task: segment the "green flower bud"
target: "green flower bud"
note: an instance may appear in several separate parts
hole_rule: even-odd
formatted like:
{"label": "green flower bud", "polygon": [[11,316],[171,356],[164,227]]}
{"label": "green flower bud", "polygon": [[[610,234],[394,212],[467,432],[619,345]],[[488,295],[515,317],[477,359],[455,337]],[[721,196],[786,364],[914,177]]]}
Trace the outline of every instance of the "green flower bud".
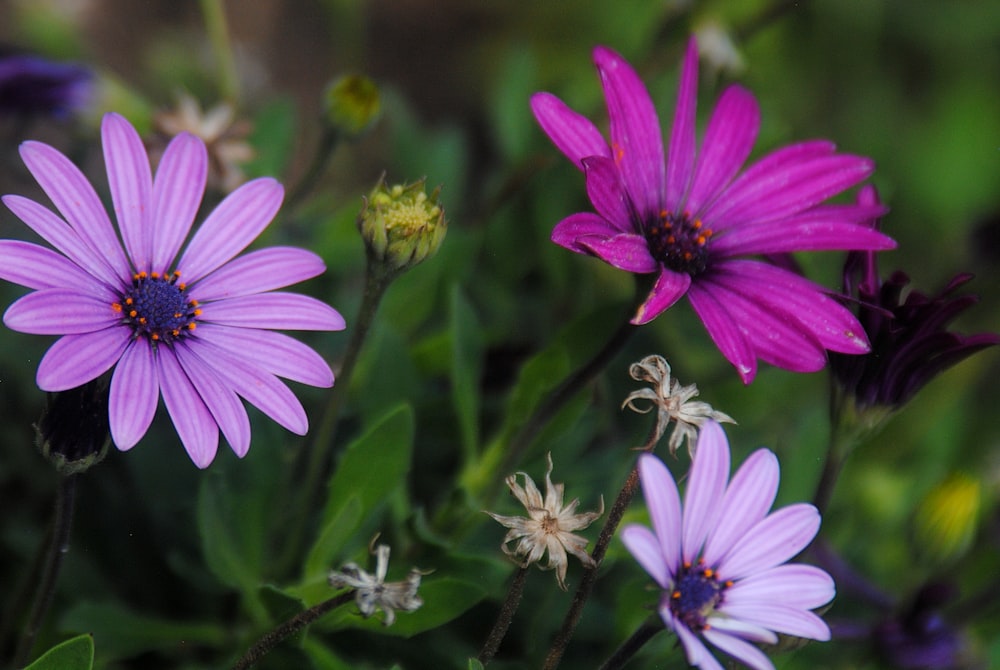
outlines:
{"label": "green flower bud", "polygon": [[913,539],[917,553],[939,567],[962,557],[971,545],[977,525],[981,501],[981,486],[978,480],[967,475],[955,473],[941,482],[926,495],[918,507],[913,522]]}
{"label": "green flower bud", "polygon": [[384,177],[366,199],[358,221],[358,227],[365,242],[370,260],[380,264],[386,273],[395,274],[414,266],[436,253],[444,238],[447,228],[443,207],[439,204],[440,186],[428,196],[425,190],[425,178],[410,184],[386,186]]}
{"label": "green flower bud", "polygon": [[68,475],[85,471],[102,460],[106,455],[110,442],[108,411],[108,391],[106,382],[95,380],[81,386],[61,392],[49,394],[45,409],[35,427],[37,445],[44,457],[52,463],[61,474]]}
{"label": "green flower bud", "polygon": [[345,137],[355,137],[367,130],[378,120],[381,112],[381,103],[379,89],[371,79],[360,75],[343,75],[329,84],[324,95],[324,113],[327,123]]}

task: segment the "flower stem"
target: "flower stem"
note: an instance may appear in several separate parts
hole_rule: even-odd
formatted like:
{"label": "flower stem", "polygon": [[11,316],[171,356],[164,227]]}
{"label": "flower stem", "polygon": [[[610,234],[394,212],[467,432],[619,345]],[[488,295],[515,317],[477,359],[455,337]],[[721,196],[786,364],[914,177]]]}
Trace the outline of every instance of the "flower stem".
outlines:
{"label": "flower stem", "polygon": [[637,489],[639,480],[637,467],[633,467],[623,487],[617,496],[591,555],[594,562],[593,567],[586,568],[568,611],[545,660],[542,670],[556,670],[578,623],[585,605],[596,581],[599,569],[611,540]]}
{"label": "flower stem", "polygon": [[830,406],[830,435],[828,447],[813,499],[813,503],[822,516],[827,511],[837,482],[847,459],[863,435],[870,431],[864,425],[860,425],[856,415],[849,408],[849,401],[844,393],[832,382]]}
{"label": "flower stem", "polygon": [[313,159],[306,172],[286,199],[285,207],[290,211],[297,207],[301,202],[314,188],[325,171],[339,142],[340,134],[335,128],[325,128],[319,141],[317,149],[314,154]]}
{"label": "flower stem", "polygon": [[239,93],[239,79],[236,68],[223,4],[222,0],[201,0],[200,4],[206,30],[216,59],[219,67],[219,83],[223,97],[234,104],[238,101]]}
{"label": "flower stem", "polygon": [[277,645],[290,636],[298,632],[330,611],[348,602],[354,597],[355,591],[350,590],[300,612],[264,635],[232,666],[232,670],[247,670],[258,662]]}
{"label": "flower stem", "polygon": [[53,522],[39,580],[25,627],[17,648],[13,667],[20,668],[26,665],[30,657],[38,633],[43,623],[54,598],[58,578],[65,557],[69,550],[70,538],[76,498],[78,474],[61,475],[57,491]]}
{"label": "flower stem", "polygon": [[658,633],[665,629],[658,617],[651,616],[619,647],[605,663],[600,666],[599,670],[619,670],[635,655],[642,646]]}
{"label": "flower stem", "polygon": [[493,628],[490,632],[484,645],[478,656],[478,660],[485,666],[492,660],[499,648],[501,643],[507,632],[521,600],[528,571],[528,567],[520,567],[515,574],[509,590]]}

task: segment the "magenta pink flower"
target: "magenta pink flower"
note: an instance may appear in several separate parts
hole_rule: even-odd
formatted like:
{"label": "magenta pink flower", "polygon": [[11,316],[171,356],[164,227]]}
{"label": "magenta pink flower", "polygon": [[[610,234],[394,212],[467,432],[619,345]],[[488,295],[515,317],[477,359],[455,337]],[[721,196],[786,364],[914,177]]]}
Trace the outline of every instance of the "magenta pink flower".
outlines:
{"label": "magenta pink flower", "polygon": [[56,250],[23,241],[0,240],[0,277],[34,290],[8,307],[3,322],[14,331],[60,336],[38,364],[37,383],[46,392],[78,387],[114,368],[110,383],[109,416],[112,438],[120,450],[131,449],[150,427],[160,396],[188,453],[197,467],[206,467],[216,455],[220,430],[238,456],[246,455],[250,440],[250,423],[240,396],[293,433],[304,434],[309,426],[303,407],[279,377],[314,386],[330,387],[334,377],[328,364],[311,348],[273,329],[336,330],[344,328],[344,319],[330,306],[305,295],[272,291],[321,274],[326,267],[317,255],[302,249],[274,246],[237,257],[271,222],[283,199],[283,187],[271,178],[254,179],[227,196],[205,220],[177,259],[205,193],[208,160],[205,144],[191,134],[179,134],[166,149],[154,178],[140,136],[122,116],[108,113],[102,123],[103,148],[118,234],[97,194],[82,172],[57,150],[38,142],[24,142],[19,150],[24,161],[61,216],[41,204],[13,194],[2,197],[5,205]]}
{"label": "magenta pink flower", "polygon": [[625,526],[621,538],[632,555],[663,590],[657,608],[665,625],[678,636],[691,665],[711,670],[724,668],[703,643],[702,639],[755,670],[774,670],[773,664],[755,644],[776,644],[778,633],[817,640],[829,640],[829,626],[811,610],[827,604],[835,595],[833,579],[824,571],[811,565],[785,564],[811,542],[820,527],[820,515],[812,504],[794,504],[769,513],[778,489],[779,468],[776,456],[766,448],[755,451],[729,481],[730,451],[723,428],[709,421],[701,430],[682,505],[675,481],[661,460],[648,453],[639,458],[640,481],[653,529],[638,525]]}
{"label": "magenta pink flower", "polygon": [[695,112],[697,81],[697,46],[692,37],[684,57],[677,106],[666,161],[658,118],[647,90],[627,62],[612,50],[598,46],[593,54],[608,106],[611,143],[607,142],[595,125],[549,93],[534,94],[531,103],[536,118],[555,145],[586,175],[586,189],[596,213],[576,213],[559,222],[551,235],[554,242],[578,253],[593,255],[616,267],[634,273],[657,273],[653,289],[634,317],[633,323],[646,324],[686,295],[717,346],[747,384],[755,377],[758,359],[794,371],[816,371],[826,364],[826,350],[864,354],[870,347],[858,321],[819,286],[779,267],[744,257],[809,250],[894,248],[893,240],[861,223],[884,210],[876,207],[820,204],[825,200],[866,179],[874,169],[870,158],[835,153],[834,144],[819,140],[790,145],[765,156],[738,175],[753,146],[759,128],[759,109],[753,94],[736,84],[726,89],[711,116],[700,147],[695,149]]}

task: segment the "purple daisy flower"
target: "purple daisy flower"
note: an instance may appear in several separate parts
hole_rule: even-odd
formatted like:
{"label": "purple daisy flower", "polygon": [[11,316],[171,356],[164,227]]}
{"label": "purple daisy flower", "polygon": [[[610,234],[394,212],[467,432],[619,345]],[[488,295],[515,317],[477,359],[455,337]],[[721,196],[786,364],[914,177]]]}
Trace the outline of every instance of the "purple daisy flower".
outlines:
{"label": "purple daisy flower", "polygon": [[334,376],[328,364],[311,348],[271,329],[336,330],[344,328],[344,319],[332,307],[305,295],[272,291],[321,274],[326,266],[316,254],[293,247],[271,247],[236,257],[265,229],[280,208],[284,188],[272,178],[249,181],[222,201],[196,231],[182,254],[177,255],[191,228],[204,193],[208,159],[204,142],[190,134],[180,134],[168,145],[153,179],[147,155],[137,132],[121,115],[107,114],[102,122],[102,141],[110,189],[121,240],[97,194],[82,172],[57,150],[40,142],[24,142],[19,150],[23,160],[61,216],[35,201],[16,195],[3,196],[3,204],[55,249],[16,240],[0,240],[0,277],[34,290],[8,307],[3,322],[14,331],[61,336],[41,359],[37,373],[38,387],[51,392],[75,388],[115,368],[110,380],[109,417],[112,438],[120,451],[132,448],[150,427],[160,395],[188,454],[199,468],[208,466],[216,454],[220,431],[240,458],[250,447],[250,423],[240,396],[288,430],[304,435],[309,425],[302,405],[279,377],[318,387],[331,387]]}
{"label": "purple daisy flower", "polygon": [[779,633],[818,640],[828,640],[831,634],[825,622],[810,610],[828,603],[835,595],[834,582],[825,571],[810,565],[784,565],[810,543],[820,527],[820,513],[810,504],[793,504],[769,514],[779,484],[778,458],[768,449],[759,449],[750,456],[729,482],[730,452],[724,431],[712,420],[701,429],[682,507],[676,484],[663,462],[648,453],[639,458],[640,480],[654,530],[634,524],[623,528],[622,539],[629,551],[664,591],[657,608],[665,625],[677,635],[692,666],[721,670],[722,666],[707,649],[701,638],[752,668],[773,670],[773,664],[754,643],[775,644]]}
{"label": "purple daisy flower", "polygon": [[83,107],[93,95],[93,76],[89,69],[77,64],[55,62],[34,55],[12,53],[0,55],[0,116],[11,115],[50,114],[57,117],[64,116]]}
{"label": "purple daisy flower", "polygon": [[592,255],[628,272],[658,274],[651,292],[632,320],[636,325],[649,322],[685,295],[725,357],[733,364],[746,384],[754,379],[758,359],[792,371],[816,371],[826,364],[825,350],[859,354],[869,350],[864,331],[854,317],[819,286],[782,268],[745,257],[811,250],[844,249],[889,249],[896,245],[890,238],[860,223],[883,210],[855,205],[822,205],[823,201],[866,179],[874,169],[870,158],[835,153],[834,144],[820,140],[790,145],[769,154],[737,176],[753,146],[759,128],[759,109],[753,94],[736,84],[726,89],[713,112],[700,147],[695,149],[695,112],[697,81],[697,45],[692,37],[684,57],[676,112],[666,159],[658,118],[648,93],[633,69],[619,54],[600,46],[592,53],[604,91],[610,119],[610,146],[595,125],[549,93],[536,93],[530,102],[538,122],[556,146],[586,175],[586,188],[596,213],[575,213],[556,225],[551,240],[577,253]]}

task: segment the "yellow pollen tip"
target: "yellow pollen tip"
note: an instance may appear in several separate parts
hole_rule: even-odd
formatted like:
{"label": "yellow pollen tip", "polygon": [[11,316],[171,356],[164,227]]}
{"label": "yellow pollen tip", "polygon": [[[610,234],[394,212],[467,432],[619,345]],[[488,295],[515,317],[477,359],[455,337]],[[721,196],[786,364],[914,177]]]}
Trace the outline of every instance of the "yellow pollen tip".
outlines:
{"label": "yellow pollen tip", "polygon": [[689,561],[684,561],[683,563],[683,567],[686,569],[690,569],[692,565],[693,564]]}
{"label": "yellow pollen tip", "polygon": [[196,328],[197,324],[193,322],[188,324],[186,326],[189,331],[194,331]]}
{"label": "yellow pollen tip", "polygon": [[134,302],[133,298],[129,297],[128,297],[125,302],[125,304],[131,306]]}
{"label": "yellow pollen tip", "polygon": [[119,312],[119,313],[123,311],[123,306],[119,303],[113,303],[112,305],[112,309],[117,312]]}
{"label": "yellow pollen tip", "polygon": [[178,329],[173,329],[171,332],[174,337],[176,337],[180,335],[180,330]]}
{"label": "yellow pollen tip", "polygon": [[202,314],[202,310],[200,309],[195,309],[193,313],[195,317],[196,316],[200,316]]}
{"label": "yellow pollen tip", "polygon": [[680,599],[682,593],[678,590],[676,590],[672,592],[671,597],[671,598],[676,599]]}
{"label": "yellow pollen tip", "polygon": [[139,317],[139,322],[141,325],[145,325],[147,323],[147,319],[145,317],[141,317],[140,319]]}
{"label": "yellow pollen tip", "polygon": [[135,310],[130,310],[129,315],[130,318],[135,318],[137,315],[137,311]]}
{"label": "yellow pollen tip", "polygon": [[703,572],[703,576],[707,578],[712,578],[715,574],[713,570],[709,568],[710,569],[705,569]]}
{"label": "yellow pollen tip", "polygon": [[151,339],[155,341],[158,341],[160,338],[158,333],[152,333],[150,336]]}
{"label": "yellow pollen tip", "polygon": [[152,272],[150,276],[151,276],[152,279],[159,279],[160,277],[160,273],[156,272]]}
{"label": "yellow pollen tip", "polygon": [[181,291],[182,291],[186,290],[186,283],[179,283],[181,284],[177,284],[177,288]]}
{"label": "yellow pollen tip", "polygon": [[727,580],[724,582],[724,586],[728,588],[729,587],[733,586],[734,583],[733,580]]}

